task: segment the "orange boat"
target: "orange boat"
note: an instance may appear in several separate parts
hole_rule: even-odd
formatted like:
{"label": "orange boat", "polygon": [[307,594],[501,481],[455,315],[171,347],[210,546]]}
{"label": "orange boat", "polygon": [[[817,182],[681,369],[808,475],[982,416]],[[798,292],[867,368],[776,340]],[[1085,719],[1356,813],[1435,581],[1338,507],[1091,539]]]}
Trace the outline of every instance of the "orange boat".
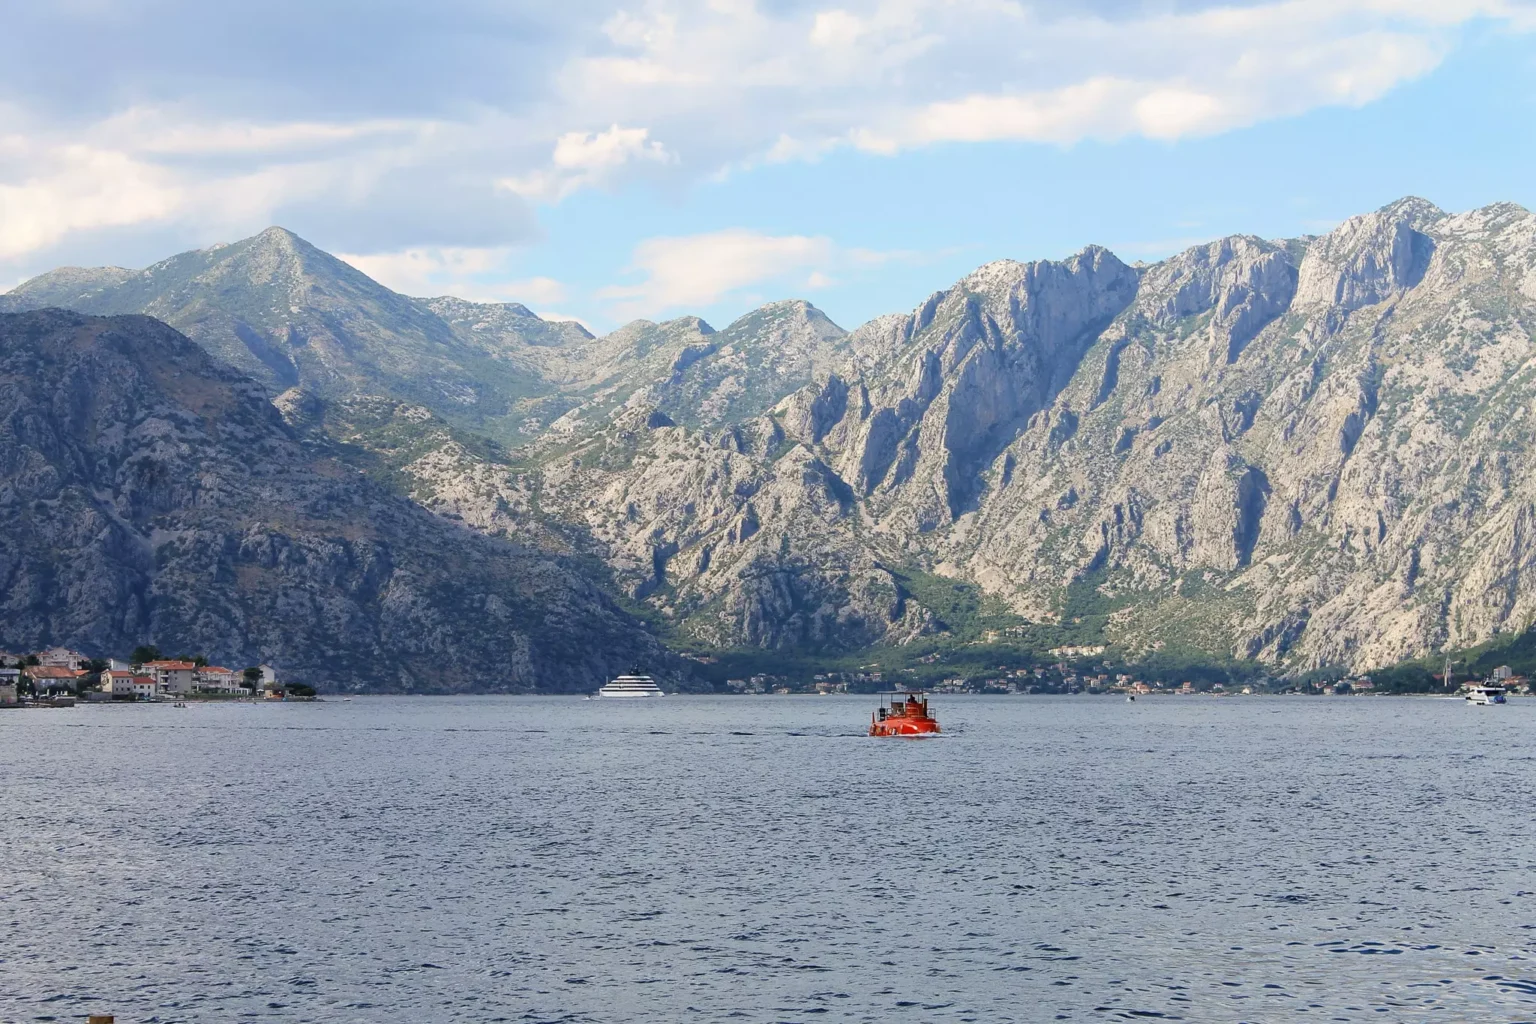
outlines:
{"label": "orange boat", "polygon": [[927,701],[920,691],[894,691],[881,694],[881,705],[872,715],[869,736],[915,736],[936,735],[940,733],[939,723],[929,714]]}

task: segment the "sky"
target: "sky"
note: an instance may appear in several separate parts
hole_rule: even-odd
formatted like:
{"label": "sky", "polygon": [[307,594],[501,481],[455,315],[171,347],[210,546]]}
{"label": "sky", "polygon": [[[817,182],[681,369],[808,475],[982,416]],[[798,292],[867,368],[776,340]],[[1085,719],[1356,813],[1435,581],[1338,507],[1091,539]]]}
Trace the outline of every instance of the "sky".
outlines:
{"label": "sky", "polygon": [[1346,218],[1416,194],[1454,212],[1505,200],[1536,207],[1536,0],[561,0],[264,0],[0,0],[0,290],[59,265],[145,266],[176,252],[239,239],[279,223],[404,293],[521,302],[548,317],[578,319],[599,333],[632,319],[699,315],[720,327],[765,301],[805,297],[845,327],[912,307],[986,261],[1061,258],[1095,242],[1130,260],[1152,261],[1225,233],[1281,237],[1325,232]]}

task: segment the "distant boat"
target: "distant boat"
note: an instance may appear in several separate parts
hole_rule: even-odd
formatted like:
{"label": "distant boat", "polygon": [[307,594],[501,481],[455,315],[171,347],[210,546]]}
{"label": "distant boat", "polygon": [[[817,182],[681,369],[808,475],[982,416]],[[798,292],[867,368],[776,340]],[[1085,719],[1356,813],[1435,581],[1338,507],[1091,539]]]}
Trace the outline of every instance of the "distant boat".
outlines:
{"label": "distant boat", "polygon": [[939,724],[928,711],[928,702],[920,691],[891,691],[881,695],[881,705],[872,715],[868,735],[882,737],[906,737],[936,735],[940,733]]}
{"label": "distant boat", "polygon": [[630,699],[652,697],[663,697],[664,693],[649,675],[621,675],[610,681],[597,691],[597,696],[603,698]]}
{"label": "distant boat", "polygon": [[1468,685],[1465,700],[1470,704],[1482,706],[1498,705],[1507,704],[1506,696],[1507,690],[1503,685],[1492,682]]}

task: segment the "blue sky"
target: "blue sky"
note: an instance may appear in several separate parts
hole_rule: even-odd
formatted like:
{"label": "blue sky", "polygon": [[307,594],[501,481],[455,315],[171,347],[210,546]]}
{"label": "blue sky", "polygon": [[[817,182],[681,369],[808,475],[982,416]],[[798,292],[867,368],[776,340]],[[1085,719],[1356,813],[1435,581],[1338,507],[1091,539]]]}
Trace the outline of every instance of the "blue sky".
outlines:
{"label": "blue sky", "polygon": [[579,0],[561,5],[482,1],[209,5],[180,0],[64,0],[6,11],[11,30],[0,41],[0,288],[62,263],[142,266],[178,250],[235,239],[279,222],[404,292],[516,301],[605,330],[631,318],[699,314],[719,326],[765,300],[804,296],[849,328],[877,314],[904,310],[987,260],[1055,258],[1099,242],[1128,260],[1155,260],[1201,240],[1239,231],[1273,237],[1325,231],[1344,218],[1414,193],[1455,211],[1505,199],[1536,206],[1536,5],[1522,0],[1256,0],[1235,3],[960,0]]}

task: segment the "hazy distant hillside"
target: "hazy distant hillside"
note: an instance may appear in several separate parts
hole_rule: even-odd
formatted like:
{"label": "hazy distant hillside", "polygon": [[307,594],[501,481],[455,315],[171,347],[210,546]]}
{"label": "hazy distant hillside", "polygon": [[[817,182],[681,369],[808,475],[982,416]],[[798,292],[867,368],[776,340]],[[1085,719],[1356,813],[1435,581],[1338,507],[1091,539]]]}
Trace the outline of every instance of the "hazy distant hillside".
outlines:
{"label": "hazy distant hillside", "polygon": [[449,421],[500,437],[513,437],[516,403],[543,389],[537,361],[525,358],[525,349],[550,337],[588,337],[577,325],[547,324],[519,306],[478,307],[498,320],[495,332],[447,319],[458,313],[455,300],[433,303],[401,296],[282,228],[272,228],[248,240],[180,254],[143,270],[65,268],[28,281],[0,299],[11,311],[56,306],[97,315],[140,313],[158,318],[193,338],[211,353],[262,382],[273,395],[296,386],[323,398],[386,394],[416,402]]}
{"label": "hazy distant hillside", "polygon": [[[61,271],[26,284],[5,302],[58,301],[87,308],[111,299],[202,323],[260,323],[264,338],[280,336],[279,324],[346,323],[326,337],[389,338],[387,346],[320,344],[327,356],[283,350],[304,390],[278,399],[290,422],[429,507],[482,530],[604,559],[617,585],[702,642],[804,649],[902,641],[946,628],[932,580],[945,576],[978,584],[1020,623],[1088,615],[1107,641],[1137,652],[1169,645],[1302,667],[1331,662],[1365,667],[1527,626],[1535,615],[1536,491],[1521,467],[1536,457],[1536,217],[1508,203],[1454,216],[1412,198],[1349,221],[1325,236],[1282,241],[1234,235],[1137,268],[1094,246],[1065,261],[990,263],[906,313],[882,317],[847,334],[805,302],[772,303],[718,332],[696,318],[631,324],[603,338],[539,320],[521,307],[403,299],[348,270],[346,317],[334,311],[342,283],[268,294],[261,273],[231,273],[186,301],[175,287],[149,291],[127,270]],[[224,248],[285,248],[317,266],[324,256],[283,232]],[[245,368],[276,373],[248,346]],[[177,260],[229,262],[214,249]]]}

